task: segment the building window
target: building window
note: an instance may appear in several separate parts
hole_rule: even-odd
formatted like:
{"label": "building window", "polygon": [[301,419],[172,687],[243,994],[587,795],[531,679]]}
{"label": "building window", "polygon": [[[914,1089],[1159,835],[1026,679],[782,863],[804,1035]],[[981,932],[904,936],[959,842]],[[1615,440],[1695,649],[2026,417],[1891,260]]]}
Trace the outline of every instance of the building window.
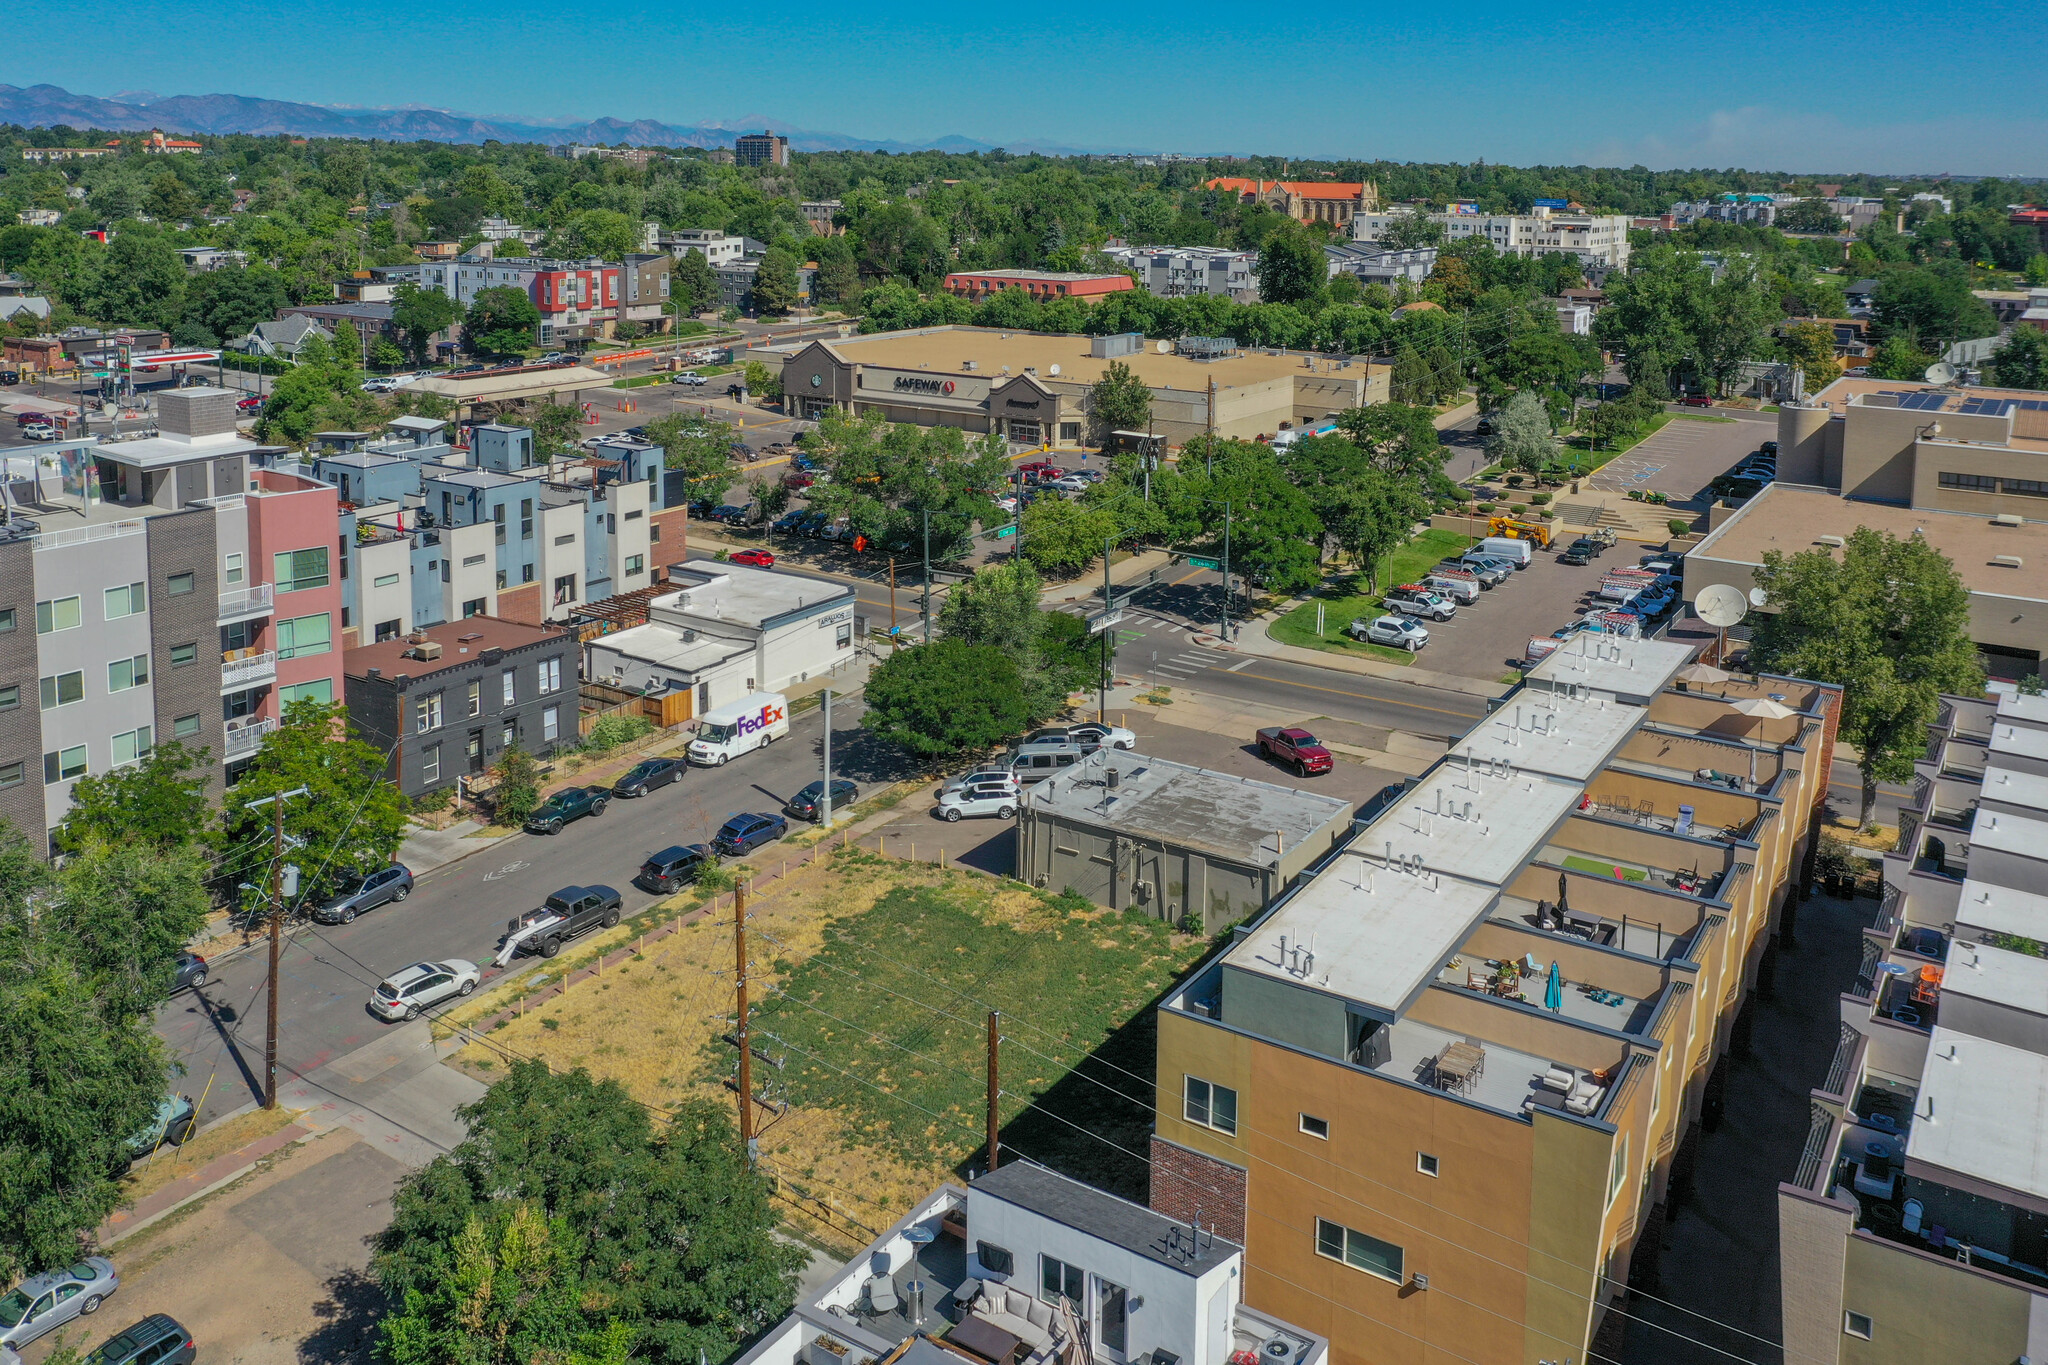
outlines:
{"label": "building window", "polygon": [[401,575],[394,573],[376,576],[373,580],[373,586],[378,588],[393,587],[398,585]]}
{"label": "building window", "polygon": [[401,621],[395,618],[376,624],[373,629],[374,642],[384,642],[396,638],[401,632]]}
{"label": "building window", "polygon": [[152,746],[152,732],[150,726],[143,726],[131,731],[114,734],[111,739],[113,764],[117,767],[134,762],[148,753]]}
{"label": "building window", "polygon": [[660,542],[662,529],[661,524],[657,521],[651,521],[649,527],[649,539],[651,544]]}
{"label": "building window", "polygon": [[473,567],[481,564],[486,560],[486,555],[482,554],[477,554],[464,557],[462,564],[464,568]]}
{"label": "building window", "polygon": [[199,733],[201,726],[200,715],[192,714],[176,718],[173,725],[174,738],[181,740],[195,736]]}
{"label": "building window", "polygon": [[466,716],[475,717],[481,714],[482,708],[482,688],[481,679],[467,683],[467,702]]}
{"label": "building window", "polygon": [[55,675],[45,676],[40,679],[41,709],[49,710],[81,701],[83,696],[83,671],[73,671]]}
{"label": "building window", "polygon": [[1236,1134],[1236,1091],[1188,1075],[1185,1079],[1184,1116],[1186,1120],[1231,1135]]}
{"label": "building window", "polygon": [[188,642],[171,646],[169,653],[171,666],[175,668],[191,665],[197,661],[197,643]]}
{"label": "building window", "polygon": [[188,595],[196,590],[196,576],[190,571],[169,575],[166,581],[166,593],[171,596]]}
{"label": "building window", "polygon": [[148,683],[148,655],[137,655],[130,658],[111,661],[108,666],[108,691],[114,693]]}
{"label": "building window", "polygon": [[146,587],[142,582],[106,589],[104,595],[104,609],[105,619],[112,621],[144,612],[147,604]]}
{"label": "building window", "polygon": [[574,532],[569,534],[559,535],[554,538],[554,545],[558,547],[574,544],[575,538]]}
{"label": "building window", "polygon": [[547,706],[542,713],[542,722],[543,740],[552,741],[559,737],[559,706]]}
{"label": "building window", "polygon": [[244,576],[244,556],[240,553],[231,553],[224,557],[224,581],[229,584],[241,584]]}
{"label": "building window", "polygon": [[1997,479],[1988,476],[1958,473],[1943,472],[1938,475],[1939,488],[1984,493],[1993,493],[1997,491]]}
{"label": "building window", "polygon": [[22,785],[25,781],[25,764],[19,761],[0,766],[0,790]]}
{"label": "building window", "polygon": [[14,684],[0,687],[0,711],[16,709],[20,704],[20,684]]}
{"label": "building window", "polygon": [[1609,1188],[1607,1195],[1607,1201],[1610,1206],[1620,1190],[1626,1182],[1629,1152],[1628,1135],[1622,1134],[1616,1147],[1611,1162]]}
{"label": "building window", "polygon": [[1303,1113],[1299,1115],[1299,1128],[1302,1133],[1320,1139],[1327,1140],[1329,1136],[1329,1125],[1326,1119]]}
{"label": "building window", "polygon": [[1845,1334],[1865,1340],[1871,1340],[1873,1332],[1873,1319],[1868,1315],[1852,1311],[1845,1311],[1843,1330]]}
{"label": "building window", "polygon": [[853,627],[850,623],[841,623],[835,629],[835,646],[839,649],[851,648]]}
{"label": "building window", "polygon": [[1081,436],[1081,424],[1077,422],[1062,422],[1060,426],[1060,439],[1064,442],[1077,442]]}
{"label": "building window", "polygon": [[500,569],[495,572],[494,590],[503,591],[507,589],[509,585],[508,570]]}
{"label": "building window", "polygon": [[623,520],[630,521],[642,519],[643,515],[643,511],[639,510],[634,510],[624,513]]}
{"label": "building window", "polygon": [[644,573],[644,557],[640,555],[631,555],[626,558],[624,572],[626,576],[636,576]]}
{"label": "building window", "polygon": [[534,501],[530,499],[521,499],[521,540],[529,540],[533,539],[534,529],[533,515]]}
{"label": "building window", "polygon": [[44,754],[44,772],[46,785],[83,776],[88,770],[86,746],[80,745]]}
{"label": "building window", "polygon": [[417,701],[415,705],[416,733],[425,733],[440,728],[442,721],[442,693],[437,692]]}
{"label": "building window", "polygon": [[540,661],[537,666],[538,692],[545,694],[559,690],[561,682],[561,658],[557,656]]}
{"label": "building window", "polygon": [[465,619],[485,614],[487,599],[483,598],[465,600],[462,614]]}
{"label": "building window", "polygon": [[320,614],[284,620],[278,623],[276,632],[277,656],[280,660],[323,654],[330,651],[332,643],[330,614]]}
{"label": "building window", "polygon": [[0,609],[0,633],[12,633],[16,628],[16,612],[14,608]]}
{"label": "building window", "polygon": [[1439,1174],[1439,1162],[1437,1157],[1431,1154],[1418,1152],[1417,1161],[1417,1168],[1420,1173],[1436,1178]]}
{"label": "building window", "polygon": [[501,749],[509,749],[515,746],[517,742],[517,726],[516,721],[504,723],[501,729]]}
{"label": "building window", "polygon": [[279,690],[280,706],[286,709],[298,701],[312,701],[325,705],[334,702],[332,679],[321,679],[310,682],[285,686]]}
{"label": "building window", "polygon": [[41,601],[36,604],[37,622],[37,634],[43,635],[76,628],[82,625],[81,597],[76,596]]}
{"label": "building window", "polygon": [[427,747],[423,750],[421,775],[423,781],[430,784],[438,781],[440,774],[440,760],[441,746],[436,744]]}
{"label": "building window", "polygon": [[1347,1227],[1318,1218],[1316,1240],[1318,1254],[1400,1284],[1404,1279],[1404,1254],[1402,1248]]}
{"label": "building window", "polygon": [[521,566],[521,583],[533,583],[535,576],[535,566],[531,564],[526,564]]}
{"label": "building window", "polygon": [[516,669],[507,668],[501,671],[501,706],[510,706],[515,703],[516,677]]}
{"label": "building window", "polygon": [[2005,493],[2012,495],[2034,497],[2048,497],[2048,481],[2020,479],[2002,479],[2002,488]]}
{"label": "building window", "polygon": [[553,582],[553,605],[565,605],[576,601],[576,579],[574,574],[559,576]]}
{"label": "building window", "polygon": [[1079,1267],[1047,1255],[1040,1254],[1040,1296],[1046,1303],[1055,1303],[1064,1297],[1079,1310],[1085,1303],[1085,1272]]}

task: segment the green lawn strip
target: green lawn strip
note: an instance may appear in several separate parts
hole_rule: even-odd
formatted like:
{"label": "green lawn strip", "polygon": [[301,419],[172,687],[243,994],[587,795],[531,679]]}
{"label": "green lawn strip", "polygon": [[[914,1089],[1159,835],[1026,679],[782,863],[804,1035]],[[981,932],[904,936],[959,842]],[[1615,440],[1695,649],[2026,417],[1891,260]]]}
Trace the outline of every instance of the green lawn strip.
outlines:
{"label": "green lawn strip", "polygon": [[[898,886],[868,910],[828,925],[821,949],[800,963],[776,962],[782,982],[753,1015],[755,1040],[784,1063],[772,1076],[781,1096],[798,1105],[833,1108],[847,1118],[857,1139],[917,1163],[958,1163],[979,1146],[984,1132],[985,1009],[1002,1010],[1005,1146],[1085,1178],[1099,1170],[1119,1188],[1142,1179],[1142,1167],[1095,1136],[1142,1154],[1150,1137],[1152,1089],[1116,1067],[1150,1075],[1152,1054],[1135,1033],[1150,1029],[1148,1005],[1208,947],[1203,941],[1173,936],[1165,923],[1136,914],[1108,915],[1074,896],[1056,897],[958,875],[931,886]],[[877,857],[852,850],[836,856],[850,862]]]}
{"label": "green lawn strip", "polygon": [[[1573,477],[1580,477],[1597,469],[1618,456],[1625,453],[1661,429],[1678,414],[1662,413],[1650,419],[1645,429],[1636,435],[1616,442],[1607,449],[1588,451],[1588,437],[1581,435],[1575,435],[1567,439],[1566,444],[1572,451],[1589,455],[1589,463],[1576,469]],[[1694,418],[1697,420],[1722,420],[1731,421],[1735,419]]]}
{"label": "green lawn strip", "polygon": [[1611,878],[1619,874],[1623,880],[1638,882],[1647,880],[1646,874],[1639,870],[1578,856],[1568,856],[1563,859],[1563,865],[1566,869]]}
{"label": "green lawn strip", "polygon": [[[1313,597],[1269,625],[1268,634],[1282,643],[1332,652],[1354,654],[1406,665],[1414,663],[1416,656],[1405,650],[1354,641],[1342,633],[1352,620],[1379,614],[1382,594],[1362,590],[1361,575],[1334,577]],[[1391,555],[1382,570],[1381,582],[1389,587],[1416,580],[1439,561],[1470,546],[1474,539],[1453,531],[1433,528],[1416,537]],[[1315,634],[1317,605],[1324,607],[1325,635]]]}
{"label": "green lawn strip", "polygon": [[1739,419],[1717,415],[1688,412],[1664,414],[1668,417],[1683,420],[1714,423],[1732,423]]}

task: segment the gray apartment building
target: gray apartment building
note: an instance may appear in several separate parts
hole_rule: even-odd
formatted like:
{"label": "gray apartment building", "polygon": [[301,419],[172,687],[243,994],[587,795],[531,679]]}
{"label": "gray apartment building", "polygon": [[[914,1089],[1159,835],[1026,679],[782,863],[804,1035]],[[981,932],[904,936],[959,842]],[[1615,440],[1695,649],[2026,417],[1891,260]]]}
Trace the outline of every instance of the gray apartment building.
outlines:
{"label": "gray apartment building", "polygon": [[351,718],[369,741],[390,752],[389,775],[408,797],[417,797],[486,772],[513,744],[536,756],[551,753],[558,742],[578,738],[577,644],[574,635],[560,629],[479,616],[346,651],[346,696]]}
{"label": "gray apartment building", "polygon": [[166,739],[206,752],[214,797],[235,778],[292,700],[333,698],[339,659],[331,640],[340,591],[328,572],[336,517],[334,489],[288,471],[249,467],[262,448],[235,435],[233,392],[189,387],[159,394],[161,437],[102,446],[91,439],[0,453],[6,515],[0,526],[0,816],[41,847],[68,811],[74,782],[137,761]]}

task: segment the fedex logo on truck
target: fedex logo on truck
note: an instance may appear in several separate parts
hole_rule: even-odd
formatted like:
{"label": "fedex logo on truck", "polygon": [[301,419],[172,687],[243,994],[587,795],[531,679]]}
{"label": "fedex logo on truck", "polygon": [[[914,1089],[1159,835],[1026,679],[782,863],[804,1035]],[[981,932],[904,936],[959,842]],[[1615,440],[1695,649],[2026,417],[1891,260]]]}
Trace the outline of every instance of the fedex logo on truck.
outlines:
{"label": "fedex logo on truck", "polygon": [[771,726],[784,718],[784,708],[773,704],[764,706],[758,716],[750,717],[741,717],[737,722],[737,729],[740,734],[747,734]]}

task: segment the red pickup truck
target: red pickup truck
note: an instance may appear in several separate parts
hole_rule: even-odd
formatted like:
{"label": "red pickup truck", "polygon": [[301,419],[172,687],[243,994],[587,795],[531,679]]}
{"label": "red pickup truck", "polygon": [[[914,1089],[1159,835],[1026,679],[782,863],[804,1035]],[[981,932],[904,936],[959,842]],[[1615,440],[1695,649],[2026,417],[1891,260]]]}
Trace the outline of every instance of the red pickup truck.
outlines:
{"label": "red pickup truck", "polygon": [[1257,741],[1261,755],[1289,767],[1300,777],[1329,772],[1333,767],[1333,757],[1310,732],[1299,728],[1271,727],[1257,731]]}

